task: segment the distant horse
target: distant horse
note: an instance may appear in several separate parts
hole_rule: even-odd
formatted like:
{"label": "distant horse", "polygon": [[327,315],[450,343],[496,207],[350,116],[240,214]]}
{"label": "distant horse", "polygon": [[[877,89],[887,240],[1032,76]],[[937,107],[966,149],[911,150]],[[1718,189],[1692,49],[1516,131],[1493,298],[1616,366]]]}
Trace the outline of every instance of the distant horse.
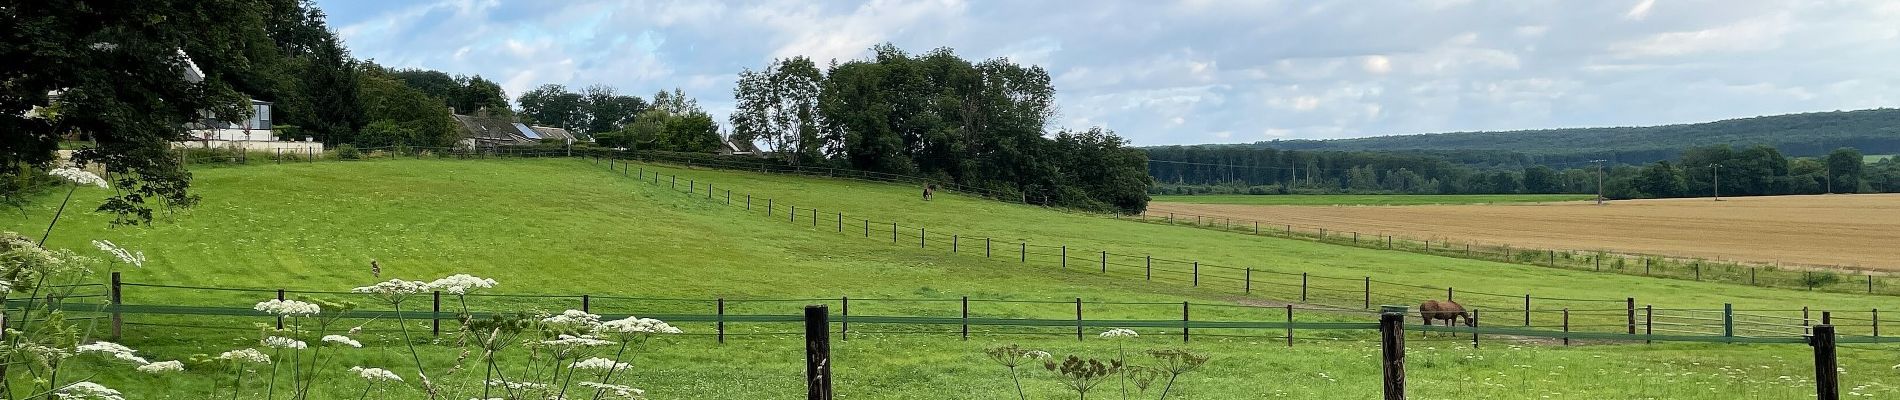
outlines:
{"label": "distant horse", "polygon": [[1458,303],[1450,301],[1427,300],[1419,306],[1420,314],[1427,326],[1433,325],[1434,320],[1446,320],[1445,326],[1452,326],[1462,317],[1466,326],[1475,327],[1476,322],[1468,311]]}
{"label": "distant horse", "polygon": [[931,200],[934,195],[936,188],[934,184],[925,183],[923,190],[923,199],[927,201]]}

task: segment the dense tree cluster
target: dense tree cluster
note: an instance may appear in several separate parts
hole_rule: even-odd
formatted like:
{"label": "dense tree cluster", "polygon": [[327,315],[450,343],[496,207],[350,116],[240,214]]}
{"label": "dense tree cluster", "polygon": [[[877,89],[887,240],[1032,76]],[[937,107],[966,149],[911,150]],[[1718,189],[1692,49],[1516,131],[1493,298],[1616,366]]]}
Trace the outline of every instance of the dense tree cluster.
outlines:
{"label": "dense tree cluster", "polygon": [[630,117],[631,122],[611,131],[595,134],[596,142],[602,146],[640,150],[656,150],[682,152],[716,152],[722,144],[718,126],[711,116],[699,107],[696,101],[686,96],[682,91],[676,89],[672,92],[661,91],[654,95],[652,105],[636,115]]}
{"label": "dense tree cluster", "polygon": [[761,70],[742,72],[735,88],[736,108],[730,118],[735,140],[762,142],[785,162],[834,166],[889,173],[917,175],[1008,194],[1033,203],[1103,210],[1138,211],[1146,207],[1148,176],[1141,170],[1146,156],[1106,130],[1063,131],[1047,136],[1044,129],[1054,113],[1053,90],[1048,73],[1040,67],[1018,65],[1002,58],[972,63],[946,48],[914,55],[887,44],[872,48],[872,58],[834,63],[821,72],[811,60],[801,57],[777,60]]}
{"label": "dense tree cluster", "polygon": [[1767,145],[1789,155],[1809,157],[1820,156],[1840,147],[1853,147],[1875,154],[1900,154],[1900,109],[1873,109],[1869,110],[1805,113],[1734,119],[1702,123],[1639,127],[1586,128],[1487,132],[1459,132],[1327,140],[1282,140],[1258,142],[1253,146],[1286,150],[1343,151],[1427,151],[1464,152],[1468,155],[1486,153],[1523,153],[1538,163],[1554,164],[1604,159],[1614,163],[1642,164],[1679,158],[1687,147],[1721,144],[1737,146]]}
{"label": "dense tree cluster", "polygon": [[1880,192],[1900,192],[1900,161],[1887,160],[1867,166],[1858,150],[1840,148],[1822,157],[1787,157],[1773,146],[1761,145],[1738,149],[1725,145],[1694,147],[1679,151],[1681,158],[1636,165],[1606,162],[1600,175],[1593,162],[1562,163],[1563,170],[1544,165],[1521,167],[1471,166],[1438,154],[1411,152],[1355,152],[1279,150],[1230,145],[1226,146],[1173,146],[1146,149],[1151,159],[1148,170],[1159,183],[1150,190],[1163,194],[1234,193],[1268,194],[1315,193],[1503,194],[1514,193],[1597,193],[1600,178],[1604,195],[1613,198],[1644,198],[1710,196],[1716,194],[1718,171],[1721,195],[1762,195]]}

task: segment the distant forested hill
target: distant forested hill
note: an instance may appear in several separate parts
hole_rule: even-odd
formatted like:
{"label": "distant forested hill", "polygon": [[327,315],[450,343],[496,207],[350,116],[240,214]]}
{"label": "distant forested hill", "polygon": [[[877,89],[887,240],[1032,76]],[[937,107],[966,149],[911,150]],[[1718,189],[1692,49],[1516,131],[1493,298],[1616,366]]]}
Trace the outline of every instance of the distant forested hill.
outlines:
{"label": "distant forested hill", "polygon": [[1738,146],[1769,145],[1790,156],[1818,156],[1840,147],[1853,147],[1869,154],[1900,154],[1900,109],[1875,109],[1870,110],[1804,113],[1724,120],[1712,122],[1644,127],[1585,128],[1488,132],[1463,132],[1405,135],[1329,140],[1283,140],[1256,142],[1253,146],[1289,150],[1376,151],[1422,150],[1428,153],[1479,153],[1495,151],[1522,153],[1538,163],[1555,164],[1606,158],[1616,163],[1639,164],[1678,158],[1684,148],[1723,144]]}

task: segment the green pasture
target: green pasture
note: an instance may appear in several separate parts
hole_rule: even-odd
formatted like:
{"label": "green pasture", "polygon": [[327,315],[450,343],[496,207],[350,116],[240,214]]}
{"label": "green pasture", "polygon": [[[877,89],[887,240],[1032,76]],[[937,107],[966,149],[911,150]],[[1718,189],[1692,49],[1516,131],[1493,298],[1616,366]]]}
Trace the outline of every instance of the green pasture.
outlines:
{"label": "green pasture", "polygon": [[[851,296],[851,315],[958,316],[961,296],[973,298],[971,317],[1072,319],[1071,300],[1083,298],[1089,319],[1165,320],[1179,317],[1178,301],[1194,301],[1196,321],[1272,321],[1285,317],[1278,308],[1219,307],[1225,305],[1270,305],[1293,299],[1300,272],[1476,291],[1599,300],[1632,296],[1659,307],[1788,310],[1809,306],[1846,312],[1893,305],[1892,297],[1806,292],[1580,272],[1257,237],[1140,223],[947,194],[925,203],[910,186],[647,165],[626,173],[574,158],[522,160],[373,160],[197,169],[194,185],[204,202],[192,209],[163,212],[152,227],[110,227],[104,215],[87,212],[107,191],[81,188],[47,245],[91,252],[90,239],[107,239],[149,255],[145,267],[116,266],[127,283],[260,289],[258,293],[127,286],[124,303],[248,308],[275,289],[337,291],[389,278],[430,279],[459,272],[500,280],[493,293],[591,296],[593,311],[608,314],[711,314],[715,298],[728,298],[728,314],[793,315],[806,303],[841,305],[840,297]],[[1808,348],[1799,345],[1603,344],[1563,347],[1550,342],[1487,337],[1475,351],[1465,337],[1413,334],[1410,364],[1414,398],[1523,398],[1528,392],[1552,398],[1789,398],[1812,392]],[[983,347],[1015,343],[1056,353],[1110,358],[1115,347],[1102,339],[1074,340],[1072,328],[974,328],[970,341],[961,341],[955,326],[884,326],[854,323],[849,341],[836,342],[839,393],[849,398],[900,399],[1008,398],[1006,372],[980,355]],[[1290,349],[1276,331],[1206,329],[1184,345],[1172,329],[1146,328],[1129,349],[1186,346],[1214,356],[1207,369],[1184,377],[1171,399],[1371,398],[1378,392],[1377,346],[1366,331],[1301,331]],[[802,347],[796,323],[734,323],[726,345],[715,344],[710,322],[682,322],[689,335],[663,339],[637,351],[631,384],[648,389],[649,398],[801,398]],[[122,340],[153,360],[180,359],[254,345],[264,317],[133,316]],[[319,398],[357,398],[363,386],[339,371],[348,364],[387,367],[413,382],[370,397],[415,398],[414,379],[394,320],[366,321],[365,349],[344,350]],[[229,397],[229,373],[193,363],[183,377],[158,378],[86,363],[71,373],[125,390],[134,398]],[[1900,395],[1894,351],[1842,349],[1847,388],[1878,396]],[[1128,255],[1256,268],[1253,293],[1245,294],[1230,271],[1204,266],[1198,288],[1177,264],[1157,265],[1156,281],[1147,281]],[[39,236],[63,193],[49,193],[25,209],[0,215],[0,229]],[[557,311],[580,306],[576,297],[477,299],[476,309]],[[440,375],[456,362],[421,321],[408,326],[433,357],[425,360],[439,381],[469,380],[470,375]],[[1049,372],[1023,370],[1031,399],[1063,398]],[[1024,263],[1011,252],[1023,243],[1069,247],[1071,265],[1041,254]],[[1381,287],[1375,303],[1409,303],[1443,294],[1437,290]],[[1371,322],[1366,314],[1302,312],[1301,321]],[[1460,294],[1476,307],[1511,308],[1515,301]],[[754,210],[725,203],[724,190],[754,196]],[[1117,254],[1107,274],[1088,261],[1104,248]],[[1602,302],[1555,302],[1537,307],[1605,308]],[[785,215],[786,202],[831,220]],[[908,229],[922,226],[930,233],[921,249]],[[680,177],[676,190],[670,178],[653,184],[653,170]],[[952,253],[939,234],[957,234],[957,253]],[[990,237],[991,255],[984,258],[975,242]],[[893,220],[902,226],[897,244],[888,235]],[[1313,295],[1340,302],[1360,294]],[[1326,288],[1358,288],[1359,281],[1341,281]],[[370,276],[370,259],[382,265],[381,278]],[[1537,325],[1548,325],[1552,313],[1540,309]],[[319,297],[367,301],[350,295],[315,294]],[[1114,397],[1105,384],[1090,397]],[[246,392],[263,390],[254,374]]]}

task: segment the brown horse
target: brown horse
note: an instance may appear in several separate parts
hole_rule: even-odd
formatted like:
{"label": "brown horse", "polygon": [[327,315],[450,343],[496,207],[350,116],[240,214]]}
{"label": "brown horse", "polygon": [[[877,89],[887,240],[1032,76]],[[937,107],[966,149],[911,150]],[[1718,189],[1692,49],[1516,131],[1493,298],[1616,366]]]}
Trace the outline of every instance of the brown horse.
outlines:
{"label": "brown horse", "polygon": [[1432,325],[1434,320],[1446,320],[1446,326],[1453,326],[1462,316],[1465,325],[1475,327],[1476,323],[1469,312],[1457,302],[1449,301],[1426,300],[1418,308],[1426,326]]}

